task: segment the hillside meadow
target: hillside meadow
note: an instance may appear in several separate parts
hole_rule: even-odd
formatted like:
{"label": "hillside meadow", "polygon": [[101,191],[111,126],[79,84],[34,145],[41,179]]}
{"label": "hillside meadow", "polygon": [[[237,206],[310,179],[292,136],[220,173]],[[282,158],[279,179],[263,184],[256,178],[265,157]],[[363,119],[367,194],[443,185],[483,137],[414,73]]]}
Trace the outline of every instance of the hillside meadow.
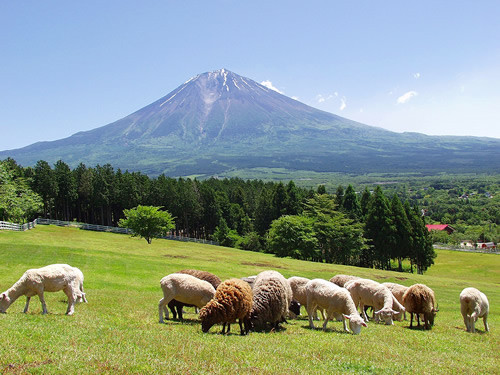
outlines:
{"label": "hillside meadow", "polygon": [[[5,374],[100,373],[126,374],[131,373],[162,373],[205,374],[209,373],[274,374],[331,373],[372,373],[376,374],[425,373],[449,374],[454,373],[499,373],[500,353],[500,292],[500,259],[497,255],[465,253],[439,250],[436,262],[423,276],[419,275],[282,259],[269,255],[207,245],[155,239],[150,246],[144,240],[111,233],[101,233],[51,226],[38,226],[33,230],[25,232],[0,231],[0,291],[6,290],[29,268],[36,268],[53,263],[66,263],[80,268],[85,276],[85,289],[89,303],[76,305],[75,316],[65,316],[67,301],[63,292],[45,294],[49,315],[41,316],[41,304],[36,296],[32,300],[28,314],[22,314],[25,298],[21,296],[0,319],[2,338],[0,348],[0,372]],[[203,269],[216,274],[222,279],[252,275],[267,269],[275,269],[287,277],[295,275],[311,278],[329,278],[338,273],[353,274],[381,281],[391,281],[403,284],[424,283],[435,290],[440,309],[433,330],[408,329],[409,321],[397,322],[392,326],[370,323],[356,336],[342,332],[342,322],[329,322],[327,332],[309,329],[305,310],[298,320],[290,320],[279,332],[257,332],[241,338],[237,324],[232,326],[232,333],[224,336],[219,334],[221,326],[215,326],[205,335],[192,308],[186,308],[186,322],[170,321],[163,325],[158,323],[158,302],[162,295],[159,282],[163,276],[185,268]],[[482,319],[476,323],[477,334],[467,334],[460,312],[458,298],[460,291],[466,286],[474,286],[486,293],[490,301],[489,332],[485,334]]]}

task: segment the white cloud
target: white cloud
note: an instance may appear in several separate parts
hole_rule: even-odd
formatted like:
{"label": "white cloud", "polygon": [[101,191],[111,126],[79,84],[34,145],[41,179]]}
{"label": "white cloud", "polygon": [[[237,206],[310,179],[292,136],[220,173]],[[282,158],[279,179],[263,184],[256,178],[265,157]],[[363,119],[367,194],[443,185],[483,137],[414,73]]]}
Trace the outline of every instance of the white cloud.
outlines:
{"label": "white cloud", "polygon": [[400,104],[404,104],[410,100],[412,98],[418,95],[419,94],[415,91],[410,91],[397,98],[397,103]]}
{"label": "white cloud", "polygon": [[325,102],[326,99],[322,96],[324,95],[318,94],[316,97],[316,98],[318,102],[318,103],[322,103]]}
{"label": "white cloud", "polygon": [[277,92],[281,94],[285,94],[284,93],[275,87],[273,85],[271,81],[267,80],[262,82],[261,81],[261,86],[262,85]]}
{"label": "white cloud", "polygon": [[415,79],[419,79],[421,75],[418,71],[417,73],[414,73],[413,76]]}
{"label": "white cloud", "polygon": [[345,98],[341,98],[340,101],[341,99],[340,111],[343,111],[346,107],[346,103]]}

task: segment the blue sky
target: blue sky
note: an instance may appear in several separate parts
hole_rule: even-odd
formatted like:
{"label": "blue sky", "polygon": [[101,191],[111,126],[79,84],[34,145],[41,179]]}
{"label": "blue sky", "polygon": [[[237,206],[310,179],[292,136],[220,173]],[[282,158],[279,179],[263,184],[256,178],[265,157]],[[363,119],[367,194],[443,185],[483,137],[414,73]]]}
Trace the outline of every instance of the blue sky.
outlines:
{"label": "blue sky", "polygon": [[22,147],[38,141],[59,139],[81,131],[102,126],[119,119],[162,97],[196,74],[223,68],[268,85],[311,106],[368,124],[399,132],[410,131],[434,135],[464,135],[500,137],[500,1],[423,1],[413,2],[391,1],[235,1],[223,0],[201,1],[95,1],[75,2],[55,1],[1,1],[0,9],[0,150]]}

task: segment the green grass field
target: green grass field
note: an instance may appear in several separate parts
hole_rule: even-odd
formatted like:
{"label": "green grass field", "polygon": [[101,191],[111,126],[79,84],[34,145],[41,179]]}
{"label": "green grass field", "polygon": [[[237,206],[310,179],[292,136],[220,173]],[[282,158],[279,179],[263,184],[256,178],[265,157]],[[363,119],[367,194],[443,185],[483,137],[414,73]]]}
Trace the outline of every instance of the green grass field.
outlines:
{"label": "green grass field", "polygon": [[[0,292],[6,290],[29,268],[36,268],[54,263],[66,263],[80,268],[85,276],[85,289],[89,303],[76,305],[75,316],[65,316],[67,301],[63,292],[45,294],[49,315],[41,315],[41,306],[37,297],[32,299],[29,314],[22,314],[25,298],[21,296],[0,319],[1,339],[0,352],[0,373],[10,374],[33,373],[106,373],[121,374],[136,373],[189,374],[228,373],[251,374],[362,373],[392,374],[401,373],[453,373],[488,374],[499,373],[500,353],[499,337],[500,323],[500,257],[492,254],[473,254],[440,250],[434,266],[423,276],[376,270],[282,259],[269,255],[206,245],[162,240],[155,240],[150,246],[144,240],[117,234],[89,232],[73,228],[39,226],[33,230],[25,232],[0,231]],[[222,279],[252,275],[267,269],[275,269],[287,277],[295,275],[311,278],[329,278],[338,273],[353,274],[381,281],[393,281],[406,285],[421,282],[434,289],[440,308],[432,331],[410,330],[408,321],[397,322],[392,326],[371,323],[357,336],[342,332],[342,322],[329,323],[327,332],[309,329],[304,309],[299,319],[289,321],[280,332],[258,332],[241,338],[237,324],[232,327],[232,335],[219,335],[220,326],[214,326],[208,334],[203,334],[193,309],[187,307],[186,322],[169,321],[163,325],[158,323],[158,301],[163,296],[158,282],[163,276],[185,268],[203,269],[216,274]],[[485,334],[482,319],[476,323],[477,334],[467,334],[459,309],[459,293],[466,286],[478,287],[490,300],[489,332]]]}

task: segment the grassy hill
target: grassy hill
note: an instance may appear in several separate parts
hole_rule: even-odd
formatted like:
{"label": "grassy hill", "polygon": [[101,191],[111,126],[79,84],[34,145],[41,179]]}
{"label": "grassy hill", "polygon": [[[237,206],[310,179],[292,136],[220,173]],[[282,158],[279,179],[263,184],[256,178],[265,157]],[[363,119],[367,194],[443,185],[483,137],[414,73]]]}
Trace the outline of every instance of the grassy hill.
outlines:
{"label": "grassy hill", "polygon": [[[23,314],[24,297],[17,301],[0,318],[2,341],[0,348],[0,372],[9,374],[26,373],[189,373],[298,374],[311,373],[498,373],[499,354],[500,300],[500,259],[497,255],[439,251],[436,263],[424,276],[350,267],[305,262],[289,259],[281,259],[268,255],[206,245],[160,240],[148,246],[146,241],[116,234],[88,232],[74,228],[40,226],[28,232],[0,232],[0,291],[6,290],[28,269],[55,263],[67,263],[80,268],[84,272],[88,304],[78,304],[72,317],[65,316],[66,297],[62,292],[45,294],[49,315],[42,316],[40,303],[36,297],[32,299],[29,314]],[[233,335],[219,336],[220,326],[213,327],[209,334],[203,334],[193,309],[187,308],[186,322],[169,321],[164,326],[158,323],[157,301],[162,297],[159,281],[163,276],[184,268],[204,269],[218,275],[222,279],[252,275],[266,269],[278,269],[285,277],[296,276],[329,278],[338,273],[348,273],[383,281],[393,281],[408,285],[418,282],[425,283],[435,290],[440,310],[432,331],[408,330],[409,321],[395,322],[395,327],[371,323],[358,336],[342,333],[342,323],[329,323],[327,332],[309,329],[306,316],[290,321],[281,332],[253,333],[245,337],[239,337],[237,326],[233,326]],[[484,333],[482,320],[475,325],[481,332],[474,334],[465,332],[458,301],[459,292],[466,286],[474,286],[486,293],[490,301],[490,333]]]}

